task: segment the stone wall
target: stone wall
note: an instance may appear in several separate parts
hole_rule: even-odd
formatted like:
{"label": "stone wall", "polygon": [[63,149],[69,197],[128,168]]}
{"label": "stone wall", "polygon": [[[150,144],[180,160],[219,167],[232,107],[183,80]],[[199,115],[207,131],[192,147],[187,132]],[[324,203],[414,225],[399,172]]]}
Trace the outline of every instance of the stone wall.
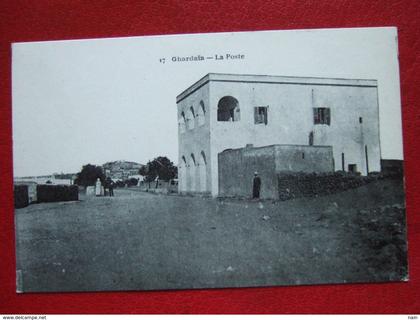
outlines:
{"label": "stone wall", "polygon": [[36,191],[37,187],[37,183],[32,181],[21,181],[15,180],[14,183],[16,185],[26,185],[28,189],[28,199],[29,203],[32,203],[37,202],[37,193]]}
{"label": "stone wall", "polygon": [[74,185],[69,186],[65,185],[37,185],[37,196],[38,202],[50,202],[71,201],[75,201],[79,199],[78,194],[79,196],[79,191],[78,186]]}
{"label": "stone wall", "polygon": [[333,173],[314,173],[308,174],[304,173],[286,174],[278,174],[278,198],[281,200],[288,200],[296,198],[320,196],[337,193],[343,191],[356,188],[376,180],[382,178],[382,175],[376,175],[362,176],[355,174],[344,172],[335,172]]}
{"label": "stone wall", "polygon": [[381,160],[381,172],[384,174],[392,175],[403,176],[404,169],[403,162],[402,160],[383,160],[385,159]]}
{"label": "stone wall", "polygon": [[28,186],[26,185],[15,185],[14,188],[14,207],[17,208],[21,208],[25,207],[29,205]]}

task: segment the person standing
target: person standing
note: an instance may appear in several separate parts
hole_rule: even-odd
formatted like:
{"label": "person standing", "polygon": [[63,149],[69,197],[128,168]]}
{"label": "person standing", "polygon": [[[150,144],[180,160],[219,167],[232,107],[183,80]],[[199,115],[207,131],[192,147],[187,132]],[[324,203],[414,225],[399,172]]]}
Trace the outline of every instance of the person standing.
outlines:
{"label": "person standing", "polygon": [[[113,188],[113,182],[111,178],[109,177],[107,177],[105,181],[105,188],[108,192],[108,196],[112,197],[113,195],[114,197]],[[106,196],[106,191],[105,194]]]}
{"label": "person standing", "polygon": [[111,197],[115,196],[114,195],[114,190],[113,192],[114,187],[113,182],[110,178],[110,181],[108,185],[109,195]]}
{"label": "person standing", "polygon": [[95,195],[97,196],[101,196],[102,190],[102,186],[101,182],[99,178],[97,178],[95,186]]}
{"label": "person standing", "polygon": [[254,174],[253,183],[253,199],[258,199],[260,198],[261,182],[261,178],[259,176],[257,170]]}

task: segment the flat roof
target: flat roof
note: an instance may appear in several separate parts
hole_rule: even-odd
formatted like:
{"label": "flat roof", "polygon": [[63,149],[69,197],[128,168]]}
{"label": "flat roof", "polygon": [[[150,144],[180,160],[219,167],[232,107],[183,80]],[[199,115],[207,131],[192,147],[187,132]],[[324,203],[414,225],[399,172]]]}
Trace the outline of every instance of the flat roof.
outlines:
{"label": "flat roof", "polygon": [[273,148],[271,149],[280,148],[285,148],[283,147],[290,148],[302,148],[313,149],[328,148],[332,148],[332,146],[328,145],[308,145],[288,144],[273,144],[269,145],[261,146],[256,146],[250,145],[238,148],[229,148],[222,151],[221,153],[236,151],[247,150],[264,149],[268,149]]}
{"label": "flat roof", "polygon": [[345,86],[368,87],[377,87],[377,80],[371,79],[355,79],[333,78],[311,77],[284,76],[262,75],[237,74],[209,73],[203,77],[178,95],[176,99],[178,103],[203,86],[211,81],[218,82],[230,82],[253,83],[282,84],[311,85],[334,86]]}

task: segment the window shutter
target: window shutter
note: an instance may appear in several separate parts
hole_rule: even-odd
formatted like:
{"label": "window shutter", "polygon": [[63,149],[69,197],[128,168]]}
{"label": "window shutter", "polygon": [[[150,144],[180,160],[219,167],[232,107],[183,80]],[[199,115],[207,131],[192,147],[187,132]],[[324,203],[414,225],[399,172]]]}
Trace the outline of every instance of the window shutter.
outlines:
{"label": "window shutter", "polygon": [[313,108],[314,124],[318,124],[319,122],[318,110],[317,108]]}
{"label": "window shutter", "polygon": [[268,107],[265,107],[264,110],[264,122],[266,126],[268,122]]}
{"label": "window shutter", "polygon": [[326,124],[329,125],[330,125],[330,118],[331,120],[330,113],[330,108],[326,108],[325,111],[325,116]]}

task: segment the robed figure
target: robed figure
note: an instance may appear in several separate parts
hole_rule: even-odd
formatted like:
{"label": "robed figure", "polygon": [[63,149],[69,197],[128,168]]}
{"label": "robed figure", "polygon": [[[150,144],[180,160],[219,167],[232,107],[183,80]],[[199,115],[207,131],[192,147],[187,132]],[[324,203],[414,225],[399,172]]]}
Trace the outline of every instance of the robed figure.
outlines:
{"label": "robed figure", "polygon": [[256,172],[254,173],[253,184],[253,197],[254,199],[258,199],[260,196],[261,183],[261,179],[258,174],[258,172]]}
{"label": "robed figure", "polygon": [[97,196],[101,196],[102,186],[101,182],[99,178],[98,177],[95,185],[95,195]]}

